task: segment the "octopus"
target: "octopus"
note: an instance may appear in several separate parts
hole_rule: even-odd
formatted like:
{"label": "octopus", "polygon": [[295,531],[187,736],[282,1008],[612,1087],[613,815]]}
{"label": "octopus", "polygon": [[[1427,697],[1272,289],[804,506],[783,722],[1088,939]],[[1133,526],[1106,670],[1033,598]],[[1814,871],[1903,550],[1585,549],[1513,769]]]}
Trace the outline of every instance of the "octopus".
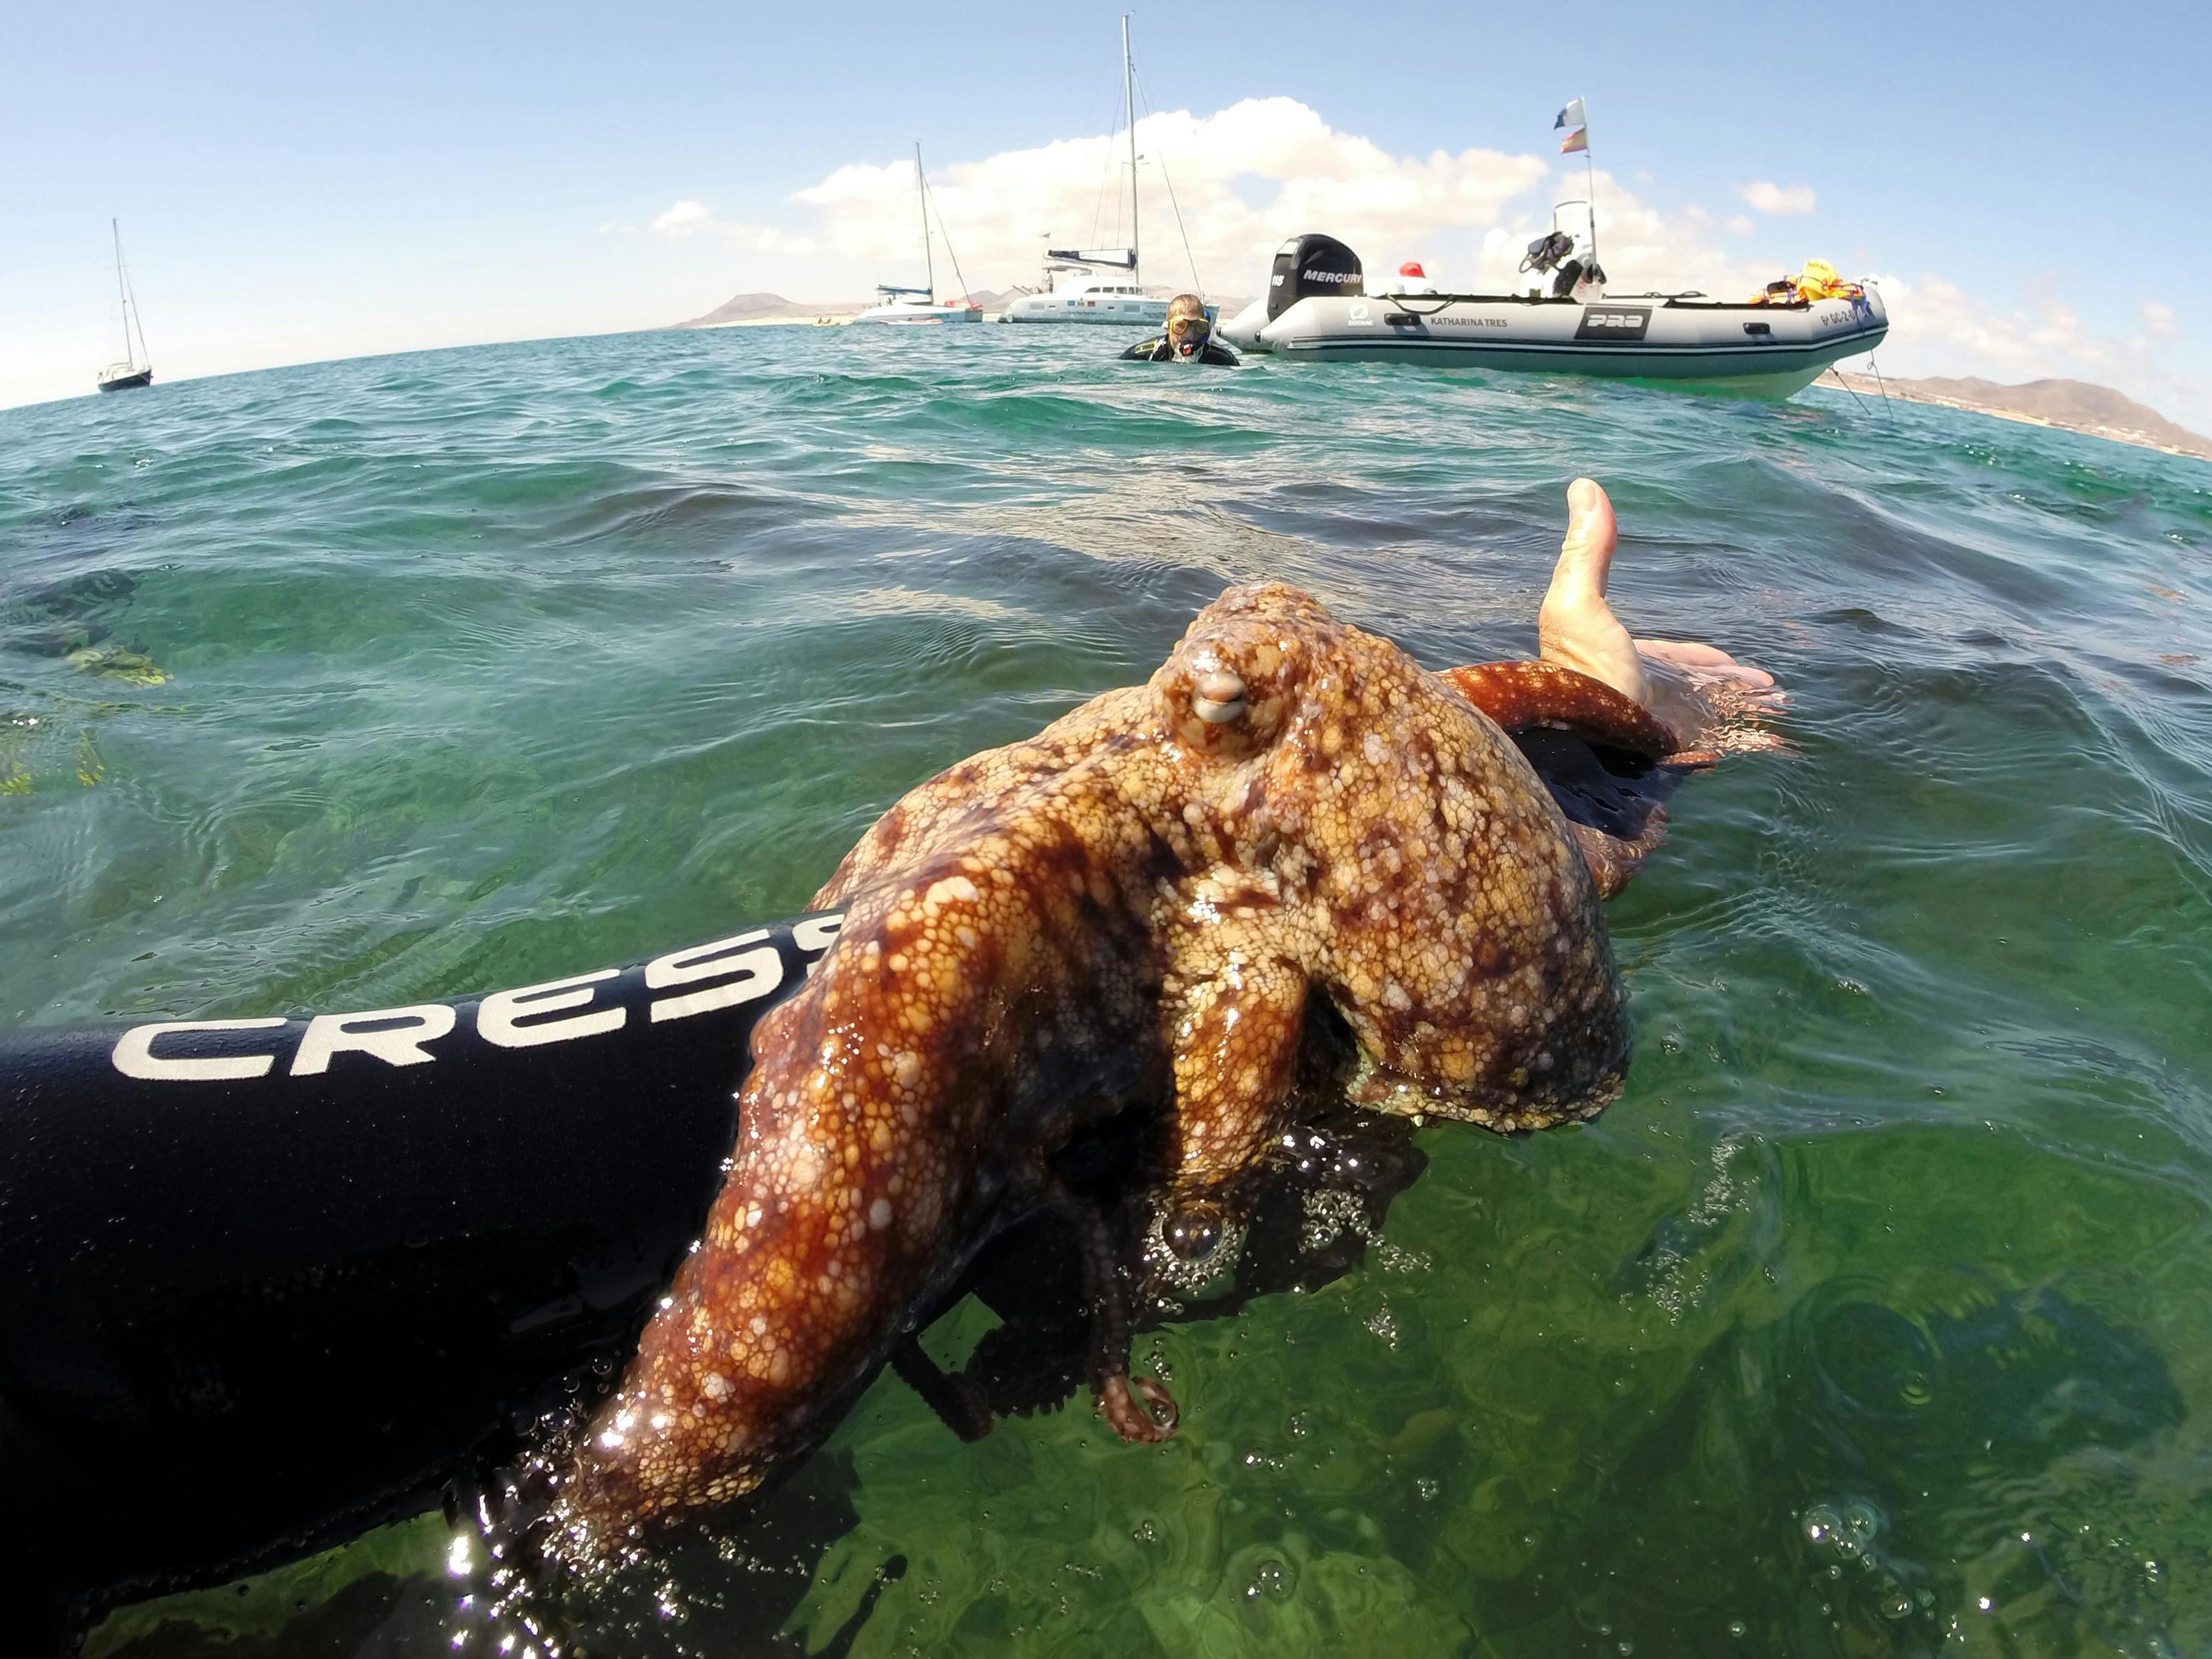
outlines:
{"label": "octopus", "polygon": [[1598,907],[1656,843],[1661,814],[1607,826],[1601,780],[1549,787],[1515,740],[1562,732],[1644,762],[1694,767],[1717,684],[1757,709],[1772,681],[1706,647],[1632,642],[1603,600],[1613,514],[1595,483],[1577,482],[1567,550],[1540,619],[1543,659],[1432,672],[1291,586],[1235,586],[1202,611],[1149,682],[1100,695],[1029,739],[960,762],[894,804],[842,861],[814,902],[845,912],[840,937],[803,988],[760,1022],[739,1102],[739,1136],[702,1234],[645,1328],[634,1359],[578,1437],[554,1520],[570,1537],[619,1537],[750,1498],[807,1455],[887,1361],[917,1377],[915,1334],[991,1241],[1043,1214],[1063,1218],[1079,1237],[1097,1411],[1124,1440],[1152,1443],[1174,1431],[1174,1404],[1157,1382],[1130,1376],[1127,1297],[1098,1207],[1066,1178],[1060,1158],[1084,1133],[1131,1111],[1149,1115],[1146,1184],[1158,1240],[1173,1257],[1203,1262],[1248,1218],[1301,1072],[1324,1034],[1334,1033],[1352,1105],[1521,1133],[1590,1117],[1618,1095],[1631,1051],[1623,990]]}

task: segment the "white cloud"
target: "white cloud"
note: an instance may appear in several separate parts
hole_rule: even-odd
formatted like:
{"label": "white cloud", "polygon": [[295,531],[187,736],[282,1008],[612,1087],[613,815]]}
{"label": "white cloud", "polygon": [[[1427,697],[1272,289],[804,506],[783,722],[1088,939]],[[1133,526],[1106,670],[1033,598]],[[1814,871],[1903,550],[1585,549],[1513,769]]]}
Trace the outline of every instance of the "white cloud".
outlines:
{"label": "white cloud", "polygon": [[[1333,130],[1310,108],[1287,97],[1246,100],[1208,117],[1173,111],[1145,118],[1138,130],[1147,278],[1178,282],[1189,272],[1164,184],[1170,181],[1199,271],[1207,286],[1226,292],[1256,292],[1274,246],[1288,236],[1322,227],[1352,244],[1371,268],[1387,270],[1406,258],[1462,263],[1507,204],[1543,181],[1549,169],[1539,158],[1478,149],[1395,157],[1365,138]],[[933,199],[971,287],[1034,281],[1047,240],[1113,246],[1127,240],[1127,217],[1114,221],[1125,154],[1111,135],[1097,135],[952,165],[930,179]],[[913,165],[847,165],[794,198],[819,221],[814,240],[872,282],[918,261]]]}
{"label": "white cloud", "polygon": [[1749,235],[1753,234],[1756,228],[1753,221],[1747,216],[1740,214],[1732,216],[1725,222],[1724,228],[1734,235]]}
{"label": "white cloud", "polygon": [[686,199],[677,202],[651,222],[650,228],[656,234],[679,238],[690,236],[712,222],[712,212],[705,204],[697,201]]}
{"label": "white cloud", "polygon": [[2147,298],[2141,304],[2140,310],[2144,332],[2149,338],[2159,340],[2178,340],[2183,333],[2177,323],[2177,314],[2172,306]]}
{"label": "white cloud", "polygon": [[1815,193],[1810,185],[1778,186],[1771,182],[1762,180],[1738,187],[1737,195],[1756,211],[1775,216],[1801,216],[1814,213],[1815,206]]}

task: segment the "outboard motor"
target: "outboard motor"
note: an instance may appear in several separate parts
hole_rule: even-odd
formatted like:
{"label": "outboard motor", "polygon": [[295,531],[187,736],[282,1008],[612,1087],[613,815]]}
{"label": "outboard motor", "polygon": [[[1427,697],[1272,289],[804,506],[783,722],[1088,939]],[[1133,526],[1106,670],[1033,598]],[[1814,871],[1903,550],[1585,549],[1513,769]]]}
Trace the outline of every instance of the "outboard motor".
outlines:
{"label": "outboard motor", "polygon": [[1346,245],[1328,234],[1307,234],[1284,243],[1274,258],[1267,301],[1267,319],[1272,321],[1299,300],[1316,295],[1362,296],[1364,293],[1362,269],[1358,256]]}

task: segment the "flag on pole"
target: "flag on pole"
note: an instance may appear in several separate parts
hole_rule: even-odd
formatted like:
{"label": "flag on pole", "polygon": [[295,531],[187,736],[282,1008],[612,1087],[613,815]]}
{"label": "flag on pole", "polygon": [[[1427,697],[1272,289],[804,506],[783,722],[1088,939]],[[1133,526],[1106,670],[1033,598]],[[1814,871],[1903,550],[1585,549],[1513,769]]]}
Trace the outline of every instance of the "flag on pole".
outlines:
{"label": "flag on pole", "polygon": [[1568,134],[1562,141],[1560,148],[1562,153],[1579,153],[1587,151],[1587,128],[1583,128]]}
{"label": "flag on pole", "polygon": [[1587,120],[1583,100],[1578,97],[1560,111],[1555,121],[1555,131],[1562,128],[1587,126]]}

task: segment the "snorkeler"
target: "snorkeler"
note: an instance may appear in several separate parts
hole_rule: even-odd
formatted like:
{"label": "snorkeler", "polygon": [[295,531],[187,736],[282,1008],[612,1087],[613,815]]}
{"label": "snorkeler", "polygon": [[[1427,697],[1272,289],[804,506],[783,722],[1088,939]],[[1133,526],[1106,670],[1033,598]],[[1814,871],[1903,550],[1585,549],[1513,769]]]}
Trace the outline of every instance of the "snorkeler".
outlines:
{"label": "snorkeler", "polygon": [[1200,297],[1187,293],[1174,297],[1168,307],[1165,332],[1133,344],[1120,355],[1124,361],[1183,362],[1227,367],[1239,367],[1237,354],[1212,337],[1212,324]]}

